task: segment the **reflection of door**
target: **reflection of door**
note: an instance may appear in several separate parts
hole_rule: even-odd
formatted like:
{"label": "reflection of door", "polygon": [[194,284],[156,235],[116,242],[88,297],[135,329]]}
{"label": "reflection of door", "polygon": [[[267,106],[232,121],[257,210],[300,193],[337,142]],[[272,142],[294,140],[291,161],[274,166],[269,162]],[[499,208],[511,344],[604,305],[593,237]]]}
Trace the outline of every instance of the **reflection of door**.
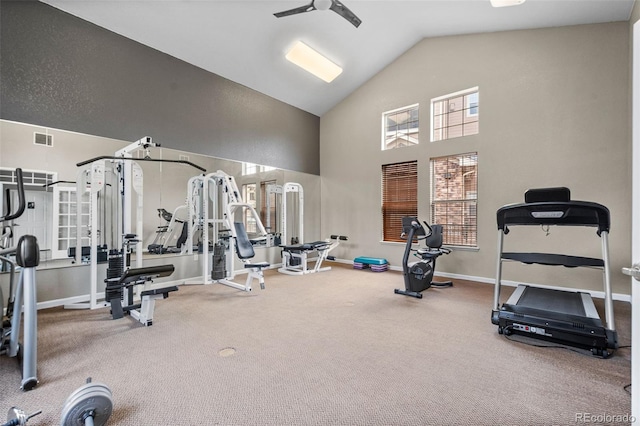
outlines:
{"label": "reflection of door", "polygon": [[51,216],[52,193],[41,191],[33,191],[25,190],[25,196],[27,207],[22,216],[14,221],[14,241],[17,241],[23,235],[34,235],[37,239],[40,250],[50,250],[50,239],[49,224]]}

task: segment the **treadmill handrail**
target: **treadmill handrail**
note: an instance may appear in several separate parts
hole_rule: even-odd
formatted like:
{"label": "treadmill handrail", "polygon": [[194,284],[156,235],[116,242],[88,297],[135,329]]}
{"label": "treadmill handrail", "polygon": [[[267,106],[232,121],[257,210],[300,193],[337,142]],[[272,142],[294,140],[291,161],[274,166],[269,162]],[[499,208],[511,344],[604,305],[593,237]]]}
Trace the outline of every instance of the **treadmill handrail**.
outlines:
{"label": "treadmill handrail", "polygon": [[549,225],[572,226],[590,226],[599,228],[596,234],[600,235],[603,231],[609,232],[610,226],[610,213],[608,208],[598,203],[582,201],[570,201],[568,202],[539,202],[512,204],[501,207],[497,212],[497,224],[499,230],[503,230],[508,233],[508,225]]}

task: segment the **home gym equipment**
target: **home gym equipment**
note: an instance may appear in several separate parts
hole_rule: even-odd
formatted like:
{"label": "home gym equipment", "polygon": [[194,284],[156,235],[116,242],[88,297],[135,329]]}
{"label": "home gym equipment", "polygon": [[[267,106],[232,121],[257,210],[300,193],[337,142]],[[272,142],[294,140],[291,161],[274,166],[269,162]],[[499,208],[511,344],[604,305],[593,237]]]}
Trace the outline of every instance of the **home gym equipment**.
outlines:
{"label": "home gym equipment", "polygon": [[[219,170],[204,176],[194,176],[189,181],[188,193],[192,195],[188,201],[189,224],[193,224],[194,228],[202,230],[202,278],[196,281],[187,281],[186,284],[205,284],[220,283],[240,290],[251,291],[253,279],[257,281],[262,289],[264,289],[263,269],[271,265],[267,262],[250,262],[255,255],[252,243],[265,240],[268,235],[254,207],[244,202],[234,178],[223,171]],[[233,281],[236,274],[234,266],[234,253],[243,264],[243,269],[247,271],[247,278],[244,284]],[[255,224],[258,235],[250,241],[243,223],[235,219],[245,220],[249,215]],[[192,254],[194,229],[188,231],[187,244],[188,253]]]}
{"label": "home gym equipment", "polygon": [[[113,410],[113,403],[112,392],[107,385],[100,383],[92,383],[91,378],[88,378],[85,384],[72,392],[66,400],[62,410],[60,426],[100,426],[105,425]],[[18,407],[11,407],[8,412],[7,417],[7,422],[0,426],[23,426],[27,424],[30,419],[42,413],[42,409],[32,414],[28,415]]]}
{"label": "home gym equipment", "polygon": [[130,255],[129,246],[138,242],[134,234],[124,235],[124,242],[122,250],[111,255],[109,259],[109,265],[106,278],[105,299],[110,305],[113,319],[118,319],[127,314],[146,326],[151,326],[153,322],[153,314],[155,306],[155,300],[161,298],[168,298],[168,293],[179,290],[176,286],[143,290],[139,293],[140,303],[134,303],[134,287],[138,285],[145,285],[153,279],[170,276],[174,271],[174,265],[164,265],[136,268],[128,268],[127,261]]}
{"label": "home gym equipment", "polygon": [[165,224],[158,227],[155,238],[152,243],[148,245],[147,249],[149,253],[157,254],[172,253],[186,253],[186,248],[184,245],[187,240],[188,226],[186,222],[186,213],[187,205],[181,205],[176,208],[172,214],[163,208],[158,209],[158,216],[165,220]]}
{"label": "home gym equipment", "polygon": [[[31,235],[22,235],[19,240],[16,247],[0,249],[0,262],[8,266],[9,274],[9,293],[8,304],[6,308],[6,320],[4,316],[4,298],[0,287],[0,354],[21,358],[22,366],[22,374],[21,389],[27,391],[36,387],[38,383],[37,376],[37,316],[36,293],[36,268],[39,263],[39,249],[37,239]],[[18,206],[15,212],[9,212],[5,215],[0,217],[0,224],[9,222],[21,216],[24,212],[26,205],[22,171],[19,167],[16,172],[18,199]],[[24,326],[22,331],[23,343],[19,342],[22,320],[24,320]],[[15,280],[15,275],[17,267],[21,267],[17,284]],[[10,199],[9,192],[5,192],[6,200]],[[5,205],[11,204],[5,200]],[[9,256],[15,256],[13,261]]]}
{"label": "home gym equipment", "polygon": [[[82,247],[82,239],[90,238],[90,288],[87,302],[64,305],[68,309],[95,309],[108,306],[109,302],[101,299],[98,293],[98,247],[107,246],[110,252],[120,250],[124,243],[123,237],[130,234],[143,235],[143,172],[138,162],[181,163],[205,172],[205,169],[185,160],[154,159],[150,158],[149,148],[160,146],[147,136],[117,151],[114,156],[101,156],[78,163],[78,177],[76,181],[77,203],[81,202],[82,198],[81,194],[87,194],[89,198],[89,226],[88,230],[82,228],[81,205],[76,208],[77,216],[76,247]],[[142,267],[142,240],[136,240],[132,250],[135,257],[135,267]],[[145,156],[133,159],[133,153],[141,150]],[[80,262],[83,250],[76,250],[76,262]]]}
{"label": "home gym equipment", "polygon": [[17,407],[11,407],[7,414],[7,422],[2,424],[1,426],[21,426],[27,424],[28,420],[42,413],[42,411],[40,410],[29,415],[28,415],[22,410]]}
{"label": "home gym equipment", "polygon": [[107,385],[100,383],[92,383],[90,377],[85,384],[74,391],[67,399],[62,410],[61,421],[61,426],[100,426],[105,424],[111,415],[113,408],[113,401],[111,389]]}
{"label": "home gym equipment", "polygon": [[[607,358],[618,347],[617,334],[615,329],[610,274],[608,239],[610,224],[610,212],[605,206],[592,202],[570,200],[570,192],[567,187],[534,189],[525,192],[525,203],[504,206],[497,211],[497,222],[499,234],[495,289],[491,320],[498,328],[498,333],[507,335],[515,334],[589,350],[596,356]],[[519,285],[505,303],[500,307],[500,297],[502,278],[502,264],[507,261],[555,266],[594,268],[603,272],[605,314],[606,324],[601,321],[590,294],[578,291],[569,291],[523,285]],[[600,238],[602,257],[596,258],[547,253],[511,252],[503,251],[505,235],[509,233],[511,226],[572,226],[595,227]]]}
{"label": "home gym equipment", "polygon": [[377,258],[361,256],[355,258],[353,264],[353,268],[362,270],[365,269],[369,269],[374,272],[384,272],[388,270],[389,266],[387,260],[383,258]]}
{"label": "home gym equipment", "polygon": [[[436,282],[432,280],[434,275],[436,263],[436,259],[443,254],[449,254],[450,250],[442,247],[442,225],[430,225],[423,221],[428,231],[421,225],[416,217],[407,216],[402,218],[403,231],[401,237],[407,240],[403,257],[403,273],[405,286],[405,290],[395,289],[394,293],[418,298],[422,298],[422,291],[426,290],[431,287],[450,287],[454,285],[451,281],[441,282]],[[425,248],[411,249],[415,239],[417,243],[421,240],[425,240]],[[409,264],[409,257],[411,252],[422,260]]]}
{"label": "home gym equipment", "polygon": [[[283,240],[286,244],[297,244],[303,240],[304,228],[304,191],[301,184],[292,182],[287,182],[282,185],[273,184],[267,185],[266,192],[265,207],[266,215],[265,220],[267,224],[272,224],[271,215],[275,214],[276,218],[275,223],[277,228],[268,230],[274,237],[274,246],[280,246]],[[275,195],[272,202],[271,195]]]}
{"label": "home gym equipment", "polygon": [[[347,241],[349,237],[340,235],[331,235],[330,238],[324,241],[319,241],[308,243],[289,245],[281,245],[283,262],[278,271],[284,274],[295,275],[301,275],[331,270],[331,266],[323,267],[322,264],[325,259],[332,260],[336,259],[328,254],[339,245],[341,241]],[[312,268],[308,268],[308,256],[315,253],[315,262]]]}

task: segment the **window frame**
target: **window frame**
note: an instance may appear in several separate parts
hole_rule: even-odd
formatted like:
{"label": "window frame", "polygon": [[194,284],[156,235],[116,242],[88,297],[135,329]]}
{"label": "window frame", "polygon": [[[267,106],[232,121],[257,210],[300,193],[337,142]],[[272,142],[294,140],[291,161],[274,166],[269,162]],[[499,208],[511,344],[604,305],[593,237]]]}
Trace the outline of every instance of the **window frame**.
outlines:
{"label": "window frame", "polygon": [[[462,90],[433,98],[430,101],[430,142],[439,142],[457,138],[479,134],[479,86],[474,87]],[[478,128],[476,133],[465,134],[464,129],[465,121],[461,122],[462,130],[462,134],[458,136],[448,136],[436,139],[436,132],[439,130],[443,130],[447,132],[450,128],[455,127],[448,125],[436,128],[435,127],[435,104],[442,101],[456,98],[463,97],[463,102],[464,118],[477,118]],[[464,97],[474,94],[478,97],[476,98],[475,105],[471,105],[467,108],[464,106]],[[449,112],[441,114],[448,123],[448,118]],[[476,112],[471,112],[473,108]]]}
{"label": "window frame", "polygon": [[[420,117],[419,102],[411,105],[406,106],[383,112],[381,118],[381,151],[386,151],[411,146],[419,145],[420,123]],[[388,132],[387,131],[387,118],[392,115],[404,112],[409,112],[415,110],[417,115],[417,121],[416,119],[417,126],[415,132],[404,132],[408,139],[410,134],[413,133],[417,134],[415,143],[408,143],[405,145],[391,147],[387,147]],[[397,137],[401,133],[397,131],[394,133]],[[395,140],[400,139],[396,137]]]}
{"label": "window frame", "polygon": [[[478,243],[478,163],[478,153],[476,151],[429,158],[429,162],[431,183],[430,187],[430,223],[443,225],[443,244],[449,246],[468,249],[478,249]],[[441,199],[437,196],[438,190],[437,186],[440,179],[436,176],[435,161],[442,160],[456,159],[459,164],[467,157],[475,157],[474,164],[466,165],[460,164],[463,193],[463,197]],[[451,205],[455,210],[456,206],[460,211],[459,215],[446,213],[446,224],[438,218],[438,206],[446,206],[444,210],[448,210]],[[465,176],[472,172],[475,177],[473,183],[474,187],[466,189]],[[450,195],[453,191],[447,189],[445,193]],[[448,182],[452,177],[444,177]],[[465,167],[474,169],[465,171]]]}
{"label": "window frame", "polygon": [[[257,207],[258,187],[257,183],[246,183],[242,185],[242,197],[244,202],[254,208],[254,211]],[[250,209],[245,208],[243,211],[243,220],[245,228],[247,233],[257,233],[257,222],[255,217],[252,213]]]}

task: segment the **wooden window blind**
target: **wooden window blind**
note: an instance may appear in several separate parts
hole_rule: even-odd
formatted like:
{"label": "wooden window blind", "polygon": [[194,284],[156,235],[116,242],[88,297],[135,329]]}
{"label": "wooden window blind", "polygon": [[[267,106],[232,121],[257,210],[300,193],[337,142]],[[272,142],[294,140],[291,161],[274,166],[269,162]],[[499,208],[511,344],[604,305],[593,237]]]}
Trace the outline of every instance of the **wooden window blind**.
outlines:
{"label": "wooden window blind", "polygon": [[406,162],[384,165],[382,167],[382,206],[383,228],[383,241],[396,242],[406,242],[401,238],[402,228],[402,217],[407,216],[417,216],[417,185],[418,181],[417,170],[417,161]]}

